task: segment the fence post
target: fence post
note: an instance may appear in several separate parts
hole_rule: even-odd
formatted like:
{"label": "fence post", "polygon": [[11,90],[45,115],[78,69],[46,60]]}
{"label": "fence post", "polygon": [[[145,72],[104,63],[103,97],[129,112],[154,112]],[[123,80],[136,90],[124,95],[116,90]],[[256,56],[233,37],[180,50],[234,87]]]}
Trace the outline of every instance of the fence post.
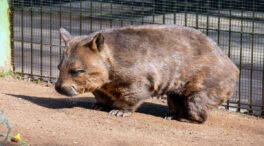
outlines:
{"label": "fence post", "polygon": [[9,11],[8,0],[0,0],[0,36],[0,72],[4,71],[8,71],[12,69],[11,62],[11,55],[10,36],[9,21],[8,16],[9,18]]}

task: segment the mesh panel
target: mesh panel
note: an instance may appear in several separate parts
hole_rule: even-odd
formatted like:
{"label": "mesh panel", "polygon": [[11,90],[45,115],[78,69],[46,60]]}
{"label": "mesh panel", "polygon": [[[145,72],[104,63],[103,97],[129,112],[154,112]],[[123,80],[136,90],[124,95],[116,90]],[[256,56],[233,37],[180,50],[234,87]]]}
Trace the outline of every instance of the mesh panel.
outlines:
{"label": "mesh panel", "polygon": [[233,96],[228,102],[224,104],[227,108],[232,108],[236,110],[246,110],[247,112],[259,115],[263,109],[264,104],[263,81],[263,71],[264,61],[263,57],[264,35],[264,1],[262,0],[195,0],[93,0],[91,1],[85,0],[10,0],[11,7],[14,12],[12,21],[13,41],[13,50],[12,55],[15,71],[20,73],[26,77],[40,78],[44,80],[55,80],[58,75],[58,71],[56,67],[61,57],[63,46],[64,45],[58,31],[61,26],[65,28],[75,35],[82,35],[103,29],[121,27],[131,25],[156,24],[178,24],[196,28],[200,30],[216,41],[223,50],[240,69],[241,73],[239,79],[236,90]]}

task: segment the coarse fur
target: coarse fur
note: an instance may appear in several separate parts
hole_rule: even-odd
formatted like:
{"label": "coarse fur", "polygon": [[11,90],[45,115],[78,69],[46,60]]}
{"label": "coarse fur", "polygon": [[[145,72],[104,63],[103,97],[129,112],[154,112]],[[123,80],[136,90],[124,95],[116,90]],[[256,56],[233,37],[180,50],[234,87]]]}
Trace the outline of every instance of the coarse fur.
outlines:
{"label": "coarse fur", "polygon": [[59,65],[60,74],[55,86],[56,90],[61,93],[70,96],[86,92],[93,92],[97,101],[96,108],[112,108],[109,114],[120,116],[128,116],[137,109],[144,99],[150,98],[154,96],[167,95],[168,104],[170,111],[167,119],[173,118],[178,120],[202,123],[207,119],[208,113],[212,108],[221,104],[232,96],[236,83],[239,74],[239,70],[214,42],[205,35],[199,31],[194,29],[176,25],[146,25],[142,26],[131,26],[123,28],[113,29],[96,32],[86,36],[71,36],[65,29],[61,29],[61,34],[66,44],[62,60]]}

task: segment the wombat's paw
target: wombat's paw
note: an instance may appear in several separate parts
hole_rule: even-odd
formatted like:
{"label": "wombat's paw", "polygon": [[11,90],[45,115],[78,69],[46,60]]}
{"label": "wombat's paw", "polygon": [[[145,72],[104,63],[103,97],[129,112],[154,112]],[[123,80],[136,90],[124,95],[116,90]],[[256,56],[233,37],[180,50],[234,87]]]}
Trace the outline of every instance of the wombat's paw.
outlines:
{"label": "wombat's paw", "polygon": [[127,117],[131,115],[133,113],[131,111],[121,110],[111,110],[109,113],[109,115],[117,116],[122,117]]}

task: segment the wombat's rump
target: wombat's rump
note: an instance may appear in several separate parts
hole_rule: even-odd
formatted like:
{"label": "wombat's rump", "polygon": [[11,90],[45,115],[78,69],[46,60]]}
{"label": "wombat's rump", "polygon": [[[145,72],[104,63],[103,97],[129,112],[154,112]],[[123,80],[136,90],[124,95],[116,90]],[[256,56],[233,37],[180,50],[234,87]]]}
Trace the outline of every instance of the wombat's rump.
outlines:
{"label": "wombat's rump", "polygon": [[61,93],[68,95],[73,95],[85,92],[93,92],[97,101],[96,108],[106,107],[113,108],[110,114],[120,116],[129,116],[141,103],[145,99],[153,97],[151,96],[167,95],[170,112],[167,118],[169,119],[173,118],[181,120],[202,123],[207,119],[208,112],[211,108],[221,104],[232,96],[236,83],[239,72],[237,68],[215,43],[205,35],[199,31],[189,28],[173,25],[146,25],[144,26],[132,26],[118,29],[114,29],[97,32],[86,36],[81,36],[73,37],[65,30],[61,28],[61,33],[66,45],[64,52],[64,56],[59,66],[60,74],[59,78],[56,84],[56,90]]}

